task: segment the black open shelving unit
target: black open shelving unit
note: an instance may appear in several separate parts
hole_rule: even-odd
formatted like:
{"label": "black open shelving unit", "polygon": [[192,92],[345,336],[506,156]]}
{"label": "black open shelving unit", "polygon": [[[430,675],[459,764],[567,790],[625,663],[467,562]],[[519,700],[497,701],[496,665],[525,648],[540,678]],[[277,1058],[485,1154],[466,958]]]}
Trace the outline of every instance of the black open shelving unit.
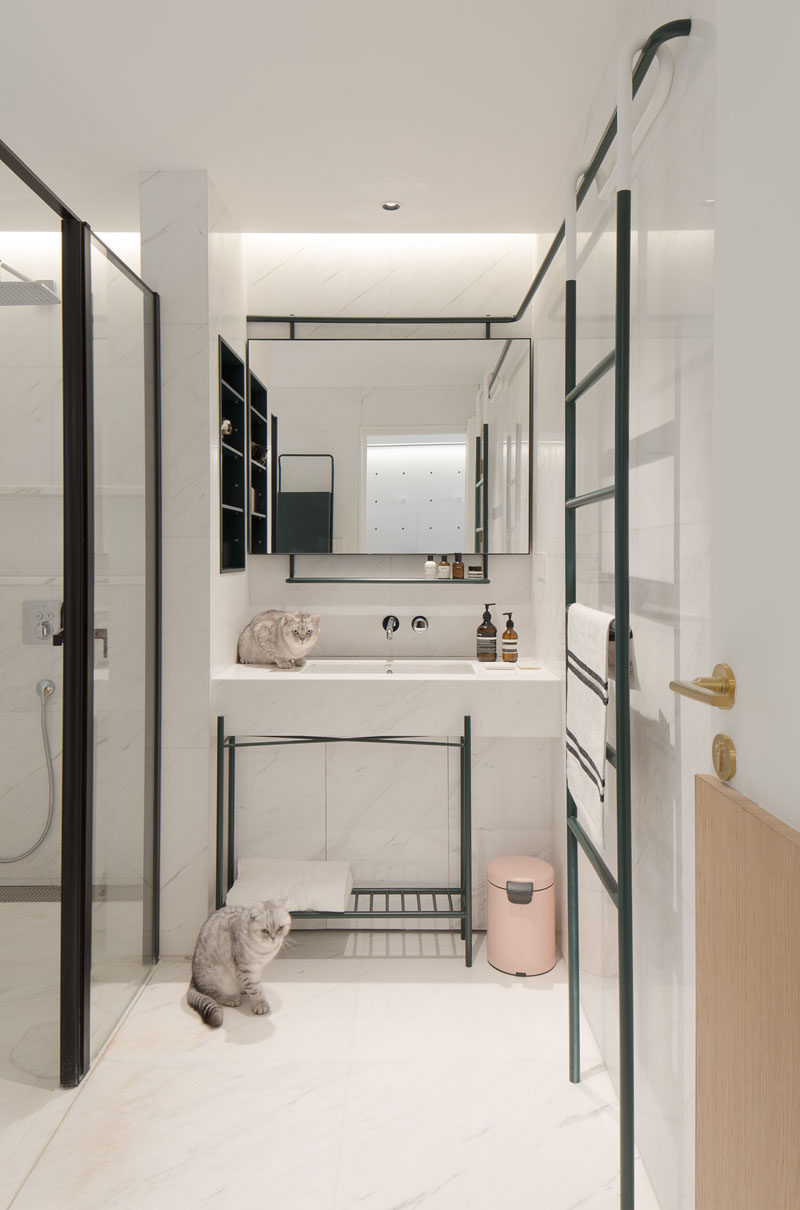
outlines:
{"label": "black open shelving unit", "polygon": [[[475,553],[484,555],[488,554],[489,520],[488,467],[489,455],[489,425],[484,423],[480,434],[475,438],[474,531],[474,539]],[[507,350],[509,342],[505,342]]]}
{"label": "black open shelving unit", "polygon": [[[248,510],[249,531],[248,536],[248,552],[252,554],[268,554],[268,469],[267,452],[269,448],[268,431],[268,400],[267,389],[248,368],[247,378],[248,386],[248,435],[247,448],[249,505]],[[259,450],[264,450],[263,456],[256,456]]]}
{"label": "black open shelving unit", "polygon": [[245,393],[245,367],[243,361],[223,339],[219,336],[220,499],[220,572],[244,570],[246,565],[247,481],[246,457],[248,453]]}

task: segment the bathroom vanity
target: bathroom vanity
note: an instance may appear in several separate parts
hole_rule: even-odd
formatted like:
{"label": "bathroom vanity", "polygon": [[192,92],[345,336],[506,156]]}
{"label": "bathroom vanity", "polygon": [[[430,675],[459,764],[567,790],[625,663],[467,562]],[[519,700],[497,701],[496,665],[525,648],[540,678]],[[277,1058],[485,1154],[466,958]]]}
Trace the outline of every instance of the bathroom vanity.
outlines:
{"label": "bathroom vanity", "polygon": [[561,727],[561,694],[559,678],[544,669],[510,664],[488,665],[469,660],[413,660],[347,659],[343,660],[311,660],[301,669],[282,670],[272,667],[233,665],[213,680],[212,714],[225,716],[230,732],[332,733],[352,736],[365,734],[416,735],[460,734],[464,715],[472,716],[474,737],[558,739]]}
{"label": "bathroom vanity", "polygon": [[[561,690],[558,678],[542,668],[480,664],[469,660],[347,660],[311,660],[300,671],[233,664],[212,681],[212,715],[224,717],[225,735],[336,736],[410,736],[444,740],[462,737],[465,715],[472,718],[472,906],[474,927],[485,928],[485,866],[492,857],[515,852],[551,856],[554,787],[564,785],[560,764]],[[237,853],[250,856],[349,860],[357,885],[433,887],[458,885],[460,867],[461,769],[455,748],[343,743],[239,749],[236,764]],[[459,926],[458,922],[419,919],[413,928]],[[410,927],[401,918],[380,927]]]}

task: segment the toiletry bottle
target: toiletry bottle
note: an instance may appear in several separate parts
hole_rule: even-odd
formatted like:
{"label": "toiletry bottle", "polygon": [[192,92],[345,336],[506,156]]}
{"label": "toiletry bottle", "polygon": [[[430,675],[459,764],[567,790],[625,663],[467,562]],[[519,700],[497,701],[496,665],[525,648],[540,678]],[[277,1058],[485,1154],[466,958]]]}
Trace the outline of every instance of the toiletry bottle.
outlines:
{"label": "toiletry bottle", "polygon": [[465,569],[461,554],[456,552],[452,566],[452,578],[455,580],[463,580],[465,577]]}
{"label": "toiletry bottle", "polygon": [[437,568],[437,579],[442,580],[447,580],[451,579],[451,567],[446,555],[443,554]]}
{"label": "toiletry bottle", "polygon": [[426,579],[435,579],[437,575],[437,564],[434,559],[433,555],[429,554],[424,565],[424,575]]}
{"label": "toiletry bottle", "polygon": [[513,626],[513,621],[512,614],[510,611],[504,614],[508,620],[506,629],[502,636],[502,660],[506,662],[516,663],[518,658],[518,635]]}
{"label": "toiletry bottle", "polygon": [[482,623],[477,630],[477,658],[479,662],[496,662],[497,656],[497,629],[491,621],[490,606],[496,603],[487,603],[485,607]]}

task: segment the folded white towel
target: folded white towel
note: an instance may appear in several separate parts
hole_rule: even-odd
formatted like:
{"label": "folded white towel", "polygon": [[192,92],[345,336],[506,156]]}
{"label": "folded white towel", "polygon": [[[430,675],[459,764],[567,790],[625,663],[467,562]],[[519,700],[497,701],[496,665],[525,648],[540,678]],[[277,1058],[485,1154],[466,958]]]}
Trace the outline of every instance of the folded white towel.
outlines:
{"label": "folded white towel", "polygon": [[604,835],[603,805],[605,797],[606,733],[608,695],[608,648],[610,627],[614,619],[609,614],[577,604],[569,606],[567,624],[567,706],[566,737],[567,759],[567,784],[578,811],[578,819],[587,834],[598,847],[602,847]]}
{"label": "folded white towel", "polygon": [[240,858],[238,865],[238,876],[225,899],[228,906],[245,906],[268,899],[285,900],[287,911],[343,911],[348,909],[353,882],[351,870],[347,862],[256,858]]}

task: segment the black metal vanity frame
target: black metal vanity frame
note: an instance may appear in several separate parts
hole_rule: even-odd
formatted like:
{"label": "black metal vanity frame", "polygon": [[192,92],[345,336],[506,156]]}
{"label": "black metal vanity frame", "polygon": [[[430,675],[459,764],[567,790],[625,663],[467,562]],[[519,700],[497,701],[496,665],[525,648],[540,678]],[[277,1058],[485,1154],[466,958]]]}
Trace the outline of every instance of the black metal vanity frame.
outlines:
{"label": "black metal vanity frame", "polygon": [[[236,751],[243,748],[339,743],[391,744],[424,747],[457,748],[460,752],[460,885],[445,887],[392,887],[362,886],[352,888],[354,908],[344,911],[298,911],[291,914],[295,919],[321,919],[370,920],[379,925],[381,921],[401,919],[409,923],[424,919],[461,920],[461,937],[465,944],[465,966],[472,966],[472,848],[471,825],[471,716],[464,716],[464,733],[457,739],[440,740],[413,736],[365,736],[347,737],[295,735],[226,735],[224,716],[217,717],[216,860],[216,908],[222,907],[235,878]],[[369,905],[361,907],[362,900]]]}

